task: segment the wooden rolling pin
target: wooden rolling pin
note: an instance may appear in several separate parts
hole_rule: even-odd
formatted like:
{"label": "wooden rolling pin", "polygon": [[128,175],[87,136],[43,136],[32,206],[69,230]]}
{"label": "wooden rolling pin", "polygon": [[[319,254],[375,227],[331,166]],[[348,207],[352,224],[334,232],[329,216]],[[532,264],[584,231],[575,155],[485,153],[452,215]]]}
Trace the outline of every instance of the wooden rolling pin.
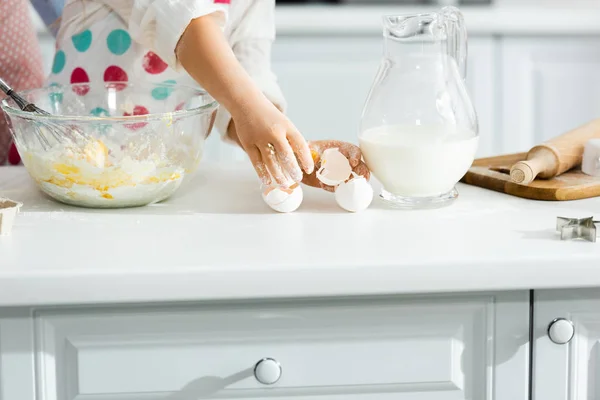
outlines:
{"label": "wooden rolling pin", "polygon": [[584,145],[589,139],[596,138],[600,138],[600,119],[597,119],[537,146],[533,147],[527,154],[527,160],[518,162],[511,167],[510,176],[512,181],[521,184],[528,184],[538,177],[544,179],[549,179],[557,176],[581,164],[583,155]]}

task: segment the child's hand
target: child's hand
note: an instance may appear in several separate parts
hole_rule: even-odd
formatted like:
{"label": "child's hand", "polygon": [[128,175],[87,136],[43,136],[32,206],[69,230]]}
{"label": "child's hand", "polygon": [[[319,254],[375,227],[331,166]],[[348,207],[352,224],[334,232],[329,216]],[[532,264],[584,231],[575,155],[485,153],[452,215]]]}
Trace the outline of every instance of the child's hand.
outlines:
{"label": "child's hand", "polygon": [[283,170],[295,181],[300,182],[303,177],[302,169],[309,174],[314,171],[314,163],[306,141],[293,125],[267,98],[258,88],[236,58],[215,18],[210,15],[195,19],[188,26],[180,39],[176,49],[177,58],[186,71],[224,107],[231,113],[233,121],[228,130],[228,136],[239,142],[250,158],[261,180],[266,184],[271,184],[270,174],[278,184],[286,183]]}
{"label": "child's hand", "polygon": [[284,172],[297,183],[303,179],[303,171],[308,174],[314,172],[314,164],[310,149],[304,138],[284,114],[268,101],[258,107],[254,106],[245,114],[236,116],[230,125],[228,136],[240,144],[248,155],[257,173],[264,184],[271,184],[271,177],[279,184],[287,183]]}
{"label": "child's hand", "polygon": [[312,141],[308,143],[311,151],[315,167],[315,171],[310,174],[306,174],[302,182],[309,186],[320,188],[330,192],[334,192],[335,188],[324,184],[316,178],[316,172],[319,168],[321,155],[324,151],[330,148],[337,148],[349,161],[355,174],[365,177],[368,181],[370,178],[370,172],[367,166],[362,160],[362,154],[359,147],[355,145],[346,142],[334,140],[322,140],[320,141]]}

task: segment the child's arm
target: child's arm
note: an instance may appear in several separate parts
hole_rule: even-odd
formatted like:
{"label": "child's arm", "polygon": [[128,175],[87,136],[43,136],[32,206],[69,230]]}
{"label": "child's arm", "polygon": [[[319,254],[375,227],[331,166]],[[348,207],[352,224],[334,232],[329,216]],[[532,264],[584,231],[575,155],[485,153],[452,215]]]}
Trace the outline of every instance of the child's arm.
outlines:
{"label": "child's arm", "polygon": [[[239,5],[236,11],[243,11],[231,14],[231,31],[229,35],[229,43],[237,59],[264,95],[281,111],[285,113],[287,104],[271,66],[271,52],[273,43],[275,39],[275,0],[237,0]],[[221,107],[217,115],[216,126],[228,139],[239,142],[234,122],[226,109]]]}
{"label": "child's arm", "polygon": [[237,140],[249,156],[260,178],[266,183],[270,183],[272,177],[279,183],[285,183],[284,170],[297,182],[303,178],[302,168],[308,173],[312,172],[314,166],[307,143],[290,121],[270,102],[237,59],[222,31],[225,13],[225,9],[215,0],[140,0],[133,2],[118,0],[102,0],[128,22],[130,32],[135,40],[155,50],[159,56],[174,68],[182,67],[224,107],[229,111],[235,121]]}
{"label": "child's arm", "polygon": [[[282,92],[277,82],[277,78],[271,67],[271,53],[272,45],[275,39],[275,0],[253,0],[247,2],[248,6],[241,17],[240,21],[233,21],[229,42],[237,59],[266,97],[284,113],[287,105]],[[337,148],[348,158],[355,173],[369,179],[371,174],[362,160],[362,155],[359,147],[348,143],[336,140],[321,140],[308,143],[312,154],[315,167],[319,164],[322,152],[329,148]],[[221,108],[218,113],[216,125],[221,132],[226,132],[229,139],[239,143],[235,122],[225,108]],[[316,178],[316,173],[306,174],[302,182],[307,185],[333,191],[333,187],[325,185]],[[237,15],[231,17],[239,18]]]}
{"label": "child's arm", "polygon": [[279,183],[285,183],[284,170],[296,181],[300,181],[303,177],[299,162],[306,173],[311,173],[314,167],[313,161],[306,141],[293,125],[267,98],[255,84],[238,61],[213,17],[207,16],[192,21],[181,38],[176,53],[179,61],[189,74],[219,101],[232,115],[240,143],[251,159],[259,175],[265,183],[271,183],[267,172]]}

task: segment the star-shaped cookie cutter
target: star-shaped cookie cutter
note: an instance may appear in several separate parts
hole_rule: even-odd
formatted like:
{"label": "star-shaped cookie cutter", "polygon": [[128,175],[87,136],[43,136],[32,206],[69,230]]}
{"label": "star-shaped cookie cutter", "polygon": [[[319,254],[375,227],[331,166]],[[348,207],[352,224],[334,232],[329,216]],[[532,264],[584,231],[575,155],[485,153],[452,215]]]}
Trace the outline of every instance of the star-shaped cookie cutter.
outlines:
{"label": "star-shaped cookie cutter", "polygon": [[561,240],[581,239],[592,242],[596,242],[597,234],[597,230],[596,223],[600,223],[600,221],[595,221],[593,217],[583,218],[575,218],[557,217],[556,229],[561,235]]}

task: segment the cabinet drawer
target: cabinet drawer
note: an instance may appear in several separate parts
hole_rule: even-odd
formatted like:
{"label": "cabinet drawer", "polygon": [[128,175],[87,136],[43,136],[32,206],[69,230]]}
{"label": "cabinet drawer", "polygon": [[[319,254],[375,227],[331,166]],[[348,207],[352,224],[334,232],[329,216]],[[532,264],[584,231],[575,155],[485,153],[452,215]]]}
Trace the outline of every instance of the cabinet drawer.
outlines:
{"label": "cabinet drawer", "polygon": [[[492,364],[494,360],[497,312],[509,314],[517,323],[508,328],[512,339],[521,327],[526,335],[526,320],[521,321],[519,311],[526,317],[526,304],[512,301],[499,302],[496,296],[474,296],[462,298],[433,298],[277,303],[229,304],[221,307],[203,306],[172,308],[86,309],[63,311],[39,310],[35,318],[39,393],[43,399],[166,398],[190,399],[205,398],[235,399],[260,398],[280,398],[311,399],[338,395],[345,399],[491,399],[493,388]],[[279,380],[271,385],[262,384],[254,376],[254,365],[263,358],[272,358],[280,364],[282,373]]]}
{"label": "cabinet drawer", "polygon": [[[544,290],[537,291],[535,296],[534,327],[535,348],[533,364],[533,399],[540,400],[552,398],[558,400],[598,399],[600,392],[600,376],[598,366],[600,362],[600,293],[597,288],[580,289]],[[550,329],[558,320],[562,320],[562,336]]]}

